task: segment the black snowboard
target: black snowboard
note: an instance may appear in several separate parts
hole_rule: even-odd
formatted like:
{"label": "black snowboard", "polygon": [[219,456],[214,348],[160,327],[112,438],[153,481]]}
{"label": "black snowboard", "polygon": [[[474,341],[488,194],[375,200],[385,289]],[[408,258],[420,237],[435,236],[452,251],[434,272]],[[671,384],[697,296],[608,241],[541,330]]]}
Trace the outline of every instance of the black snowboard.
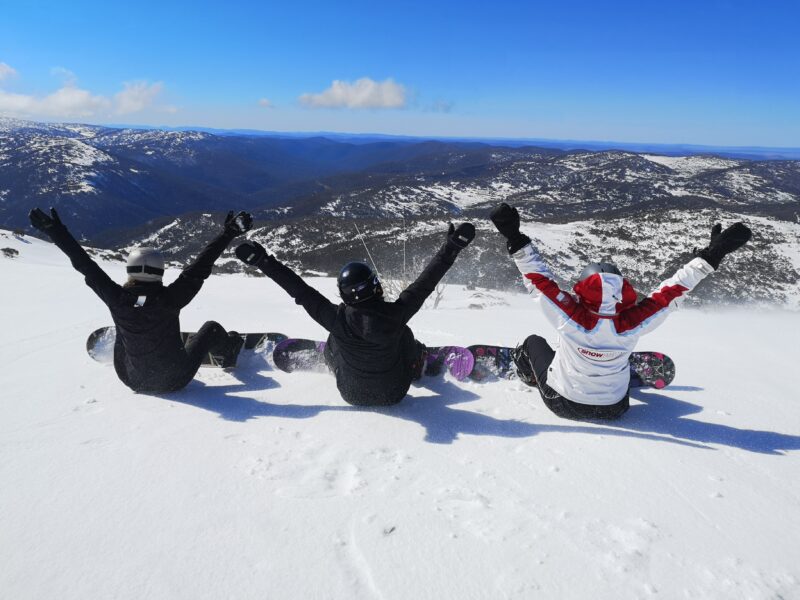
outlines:
{"label": "black snowboard", "polygon": [[[90,334],[86,342],[86,348],[89,355],[95,360],[102,363],[113,364],[113,352],[116,335],[116,328],[112,326],[99,328]],[[288,337],[280,333],[268,332],[270,333],[241,333],[244,343],[241,350],[249,350],[270,358],[275,345]],[[201,365],[205,367],[217,367],[221,366],[212,354],[206,354]],[[184,344],[194,332],[180,332]],[[241,351],[237,359],[241,356]]]}
{"label": "black snowboard", "polygon": [[[658,389],[666,387],[674,380],[676,368],[672,359],[663,353],[655,352],[633,352],[629,359],[631,375],[630,388],[651,387]],[[516,368],[511,355],[513,348],[488,345],[473,345],[468,347],[475,357],[475,366],[470,374],[470,378],[477,381],[482,381],[493,378],[516,378]]]}
{"label": "black snowboard", "polygon": [[[277,344],[273,353],[273,362],[278,369],[288,372],[299,371],[309,371],[324,372],[328,370],[324,357],[326,342],[306,339],[297,339],[292,338],[284,340]],[[474,361],[472,354],[466,348],[454,346],[428,348],[424,374],[429,375],[439,375],[445,366],[449,373],[458,380],[465,379],[473,369]]]}

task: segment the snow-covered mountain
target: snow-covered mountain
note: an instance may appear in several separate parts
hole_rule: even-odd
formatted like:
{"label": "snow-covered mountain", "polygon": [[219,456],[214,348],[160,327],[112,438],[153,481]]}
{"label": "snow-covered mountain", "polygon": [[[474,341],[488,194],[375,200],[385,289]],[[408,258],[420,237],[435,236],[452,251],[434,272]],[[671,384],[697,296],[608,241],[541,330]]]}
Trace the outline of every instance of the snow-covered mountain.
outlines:
{"label": "snow-covered mountain", "polygon": [[[75,234],[100,247],[124,250],[144,243],[163,247],[174,261],[185,262],[219,229],[224,210],[250,208],[257,217],[257,228],[249,235],[295,266],[332,275],[348,260],[372,257],[384,275],[405,277],[438,246],[448,221],[473,220],[479,228],[479,238],[451,275],[451,282],[508,289],[516,277],[486,216],[502,200],[518,206],[531,234],[564,282],[569,282],[586,262],[603,259],[618,261],[640,291],[648,291],[686,259],[693,248],[705,245],[713,222],[745,221],[755,230],[754,242],[727,262],[719,277],[697,291],[693,301],[734,303],[752,301],[800,307],[800,161],[759,161],[713,156],[666,156],[618,151],[587,152],[467,143],[392,141],[350,143],[321,138],[297,139],[257,136],[220,136],[205,132],[116,129],[0,120],[0,224],[25,228],[30,207],[56,205]],[[220,266],[229,272],[242,269],[232,258]],[[742,280],[734,276],[743,270],[750,275]]]}
{"label": "snow-covered mountain", "polygon": [[[485,164],[458,167],[444,172],[395,177],[375,183],[367,180],[358,188],[341,193],[335,189],[318,193],[313,204],[315,209],[332,216],[395,217],[422,215],[444,215],[485,209],[505,200],[524,207],[538,218],[574,220],[581,217],[626,214],[665,208],[721,208],[796,220],[800,215],[800,161],[746,161],[707,156],[670,157],[614,151],[599,152],[537,153],[531,152],[492,152]],[[452,157],[455,162],[465,157]]]}
{"label": "snow-covered mountain", "polygon": [[[800,223],[718,209],[661,209],[625,217],[579,219],[568,223],[536,221],[523,208],[523,229],[533,240],[564,285],[569,288],[587,262],[610,261],[617,263],[639,292],[648,293],[692,257],[692,249],[708,244],[710,227],[716,222],[728,224],[743,220],[755,233],[748,246],[726,258],[717,276],[702,283],[688,302],[702,304],[726,304],[755,303],[800,309]],[[409,280],[419,271],[443,241],[449,220],[437,217],[422,219],[346,219],[311,217],[275,220],[254,229],[246,236],[263,244],[269,251],[298,269],[335,276],[342,265],[352,260],[373,261],[384,277]],[[472,218],[478,229],[476,239],[448,275],[448,281],[476,287],[507,289],[515,287],[518,273],[507,257],[505,244],[488,219],[488,209],[483,214],[453,216],[455,220]],[[146,233],[139,232],[119,244],[125,251],[137,245],[152,245],[163,249],[174,262],[186,263],[222,228],[222,216],[206,214],[177,217]],[[230,253],[218,262],[220,272],[241,272],[247,269]]]}
{"label": "snow-covered mountain", "polygon": [[[580,423],[561,420],[548,411],[534,391],[513,380],[479,384],[426,377],[399,405],[381,410],[356,409],[343,403],[330,375],[277,372],[253,355],[237,371],[205,370],[182,392],[161,396],[134,394],[117,381],[113,368],[93,362],[83,348],[89,331],[111,322],[107,311],[57,249],[46,242],[1,231],[0,246],[17,252],[0,255],[2,345],[0,349],[0,589],[4,598],[79,600],[94,598],[173,600],[328,598],[332,600],[461,600],[468,598],[616,600],[620,598],[791,599],[800,597],[800,547],[793,532],[800,530],[800,407],[792,374],[799,358],[796,341],[800,312],[691,309],[676,312],[640,346],[667,352],[677,362],[677,379],[667,389],[634,391],[631,410],[617,423]],[[409,324],[421,340],[432,345],[479,342],[513,345],[530,332],[556,338],[535,302],[525,294],[448,286],[438,309],[424,308]],[[183,327],[194,330],[209,318],[241,331],[274,329],[318,339],[325,333],[270,280],[233,274],[212,276],[182,315]],[[548,244],[575,237],[570,225],[525,227]],[[311,278],[310,283],[335,300],[335,284],[330,278]],[[102,266],[119,282],[126,276],[121,262],[101,260]]]}
{"label": "snow-covered mountain", "polygon": [[117,228],[136,227],[152,219],[196,211],[218,211],[234,206],[244,208],[269,208],[301,200],[317,189],[327,189],[324,179],[344,173],[354,174],[384,164],[392,174],[419,164],[435,163],[455,151],[484,155],[486,146],[472,143],[395,142],[351,143],[320,138],[293,138],[254,136],[214,135],[206,132],[118,129],[90,126],[46,124],[0,118],[0,225],[13,228],[26,226],[27,212],[34,206],[55,206],[75,218],[80,236],[91,236]]}

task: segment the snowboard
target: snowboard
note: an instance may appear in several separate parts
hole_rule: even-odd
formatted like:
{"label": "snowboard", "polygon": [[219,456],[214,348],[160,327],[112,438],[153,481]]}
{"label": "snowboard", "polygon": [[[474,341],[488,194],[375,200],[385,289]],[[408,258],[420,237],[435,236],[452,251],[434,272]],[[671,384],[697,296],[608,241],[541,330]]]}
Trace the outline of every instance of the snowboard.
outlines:
{"label": "snowboard", "polygon": [[[100,328],[91,333],[86,342],[86,348],[89,355],[98,362],[108,364],[113,363],[113,355],[116,336],[116,328],[111,326]],[[242,350],[247,350],[270,358],[274,347],[281,341],[287,338],[284,334],[272,332],[266,333],[242,333],[243,345],[237,358],[241,357]],[[204,356],[201,366],[206,367],[220,367],[221,365],[212,354],[208,353]],[[181,332],[181,337],[184,344],[194,332]]]}
{"label": "snowboard", "polygon": [[[286,372],[300,371],[325,372],[329,370],[324,358],[324,352],[327,342],[304,339],[297,339],[292,338],[281,341],[277,344],[273,352],[273,362],[277,368]],[[445,367],[452,376],[458,380],[464,380],[474,368],[474,357],[466,348],[453,346],[427,348],[426,362],[424,368],[425,375],[432,376],[440,374]]]}
{"label": "snowboard", "polygon": [[511,354],[513,348],[487,345],[473,345],[468,347],[474,358],[474,366],[472,371],[469,375],[470,379],[477,381],[482,381],[493,378],[510,378],[516,376],[515,366]]}
{"label": "snowboard", "polygon": [[[631,388],[651,387],[661,389],[667,386],[674,380],[676,368],[672,359],[663,353],[646,351],[632,353],[629,360],[631,378],[630,383]],[[516,368],[511,355],[513,348],[488,345],[473,345],[468,347],[475,357],[475,365],[469,377],[476,381],[482,381],[493,378],[511,378],[516,377]]]}

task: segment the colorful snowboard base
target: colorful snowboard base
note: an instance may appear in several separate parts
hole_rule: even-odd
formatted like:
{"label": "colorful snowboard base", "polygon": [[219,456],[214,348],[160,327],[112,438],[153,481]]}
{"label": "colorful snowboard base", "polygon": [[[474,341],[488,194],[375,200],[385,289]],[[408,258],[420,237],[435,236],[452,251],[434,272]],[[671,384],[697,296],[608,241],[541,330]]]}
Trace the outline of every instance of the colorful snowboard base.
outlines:
{"label": "colorful snowboard base", "polygon": [[454,378],[459,381],[466,379],[473,370],[475,362],[474,356],[467,348],[456,346],[444,346],[427,348],[426,362],[424,371],[424,375],[433,376],[437,375],[441,372],[442,366],[445,366]]}
{"label": "colorful snowboard base", "polygon": [[650,387],[661,389],[669,385],[674,379],[676,372],[675,362],[665,354],[657,352],[633,352],[629,359],[631,371],[630,388],[645,387]]}
{"label": "colorful snowboard base", "polygon": [[[300,371],[325,372],[329,370],[325,361],[324,354],[326,342],[307,339],[300,339],[290,338],[278,343],[273,352],[273,362],[277,368],[286,372]],[[428,348],[424,370],[424,375],[435,376],[441,373],[445,366],[450,374],[458,380],[465,379],[473,369],[474,363],[474,357],[466,348],[451,346]]]}
{"label": "colorful snowboard base", "polygon": [[[632,353],[629,360],[631,378],[630,383],[631,388],[651,387],[661,389],[667,386],[674,380],[676,368],[672,359],[664,353],[646,351]],[[471,380],[482,381],[493,378],[516,378],[516,368],[511,355],[513,348],[488,345],[474,345],[467,348],[475,355],[475,367],[469,376]]]}
{"label": "colorful snowboard base", "polygon": [[511,378],[516,376],[515,366],[511,355],[512,349],[507,347],[503,347],[487,345],[474,345],[467,347],[474,356],[474,367],[469,376],[473,381],[482,381],[493,378]]}
{"label": "colorful snowboard base", "polygon": [[[101,363],[108,364],[113,363],[114,346],[116,337],[116,328],[111,326],[100,328],[91,333],[86,342],[86,349],[91,358]],[[265,333],[242,333],[243,345],[236,359],[242,356],[241,351],[245,350],[271,357],[274,348],[278,343],[287,338],[284,334],[272,332]],[[200,366],[207,367],[221,367],[220,363],[214,355],[207,353]],[[181,332],[181,337],[184,344],[194,332]]]}

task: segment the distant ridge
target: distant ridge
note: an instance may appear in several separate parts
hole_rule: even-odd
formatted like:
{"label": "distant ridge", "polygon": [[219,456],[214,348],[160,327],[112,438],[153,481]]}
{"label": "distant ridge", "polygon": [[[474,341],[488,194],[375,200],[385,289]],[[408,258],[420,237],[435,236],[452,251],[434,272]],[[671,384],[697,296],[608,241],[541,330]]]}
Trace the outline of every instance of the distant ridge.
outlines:
{"label": "distant ridge", "polygon": [[386,141],[417,143],[424,141],[438,141],[452,143],[481,143],[489,145],[516,148],[530,146],[563,150],[587,150],[596,151],[619,150],[641,153],[646,152],[677,156],[714,154],[713,155],[754,160],[800,160],[800,147],[724,146],[693,144],[673,144],[654,142],[628,142],[593,140],[564,140],[541,138],[524,138],[452,136],[410,136],[375,133],[350,133],[323,131],[299,132],[286,132],[251,129],[225,129],[196,126],[181,126],[177,127],[132,125],[128,124],[112,124],[103,127],[172,131],[198,131],[221,136],[258,136],[282,138],[306,138],[321,137],[358,144]]}

